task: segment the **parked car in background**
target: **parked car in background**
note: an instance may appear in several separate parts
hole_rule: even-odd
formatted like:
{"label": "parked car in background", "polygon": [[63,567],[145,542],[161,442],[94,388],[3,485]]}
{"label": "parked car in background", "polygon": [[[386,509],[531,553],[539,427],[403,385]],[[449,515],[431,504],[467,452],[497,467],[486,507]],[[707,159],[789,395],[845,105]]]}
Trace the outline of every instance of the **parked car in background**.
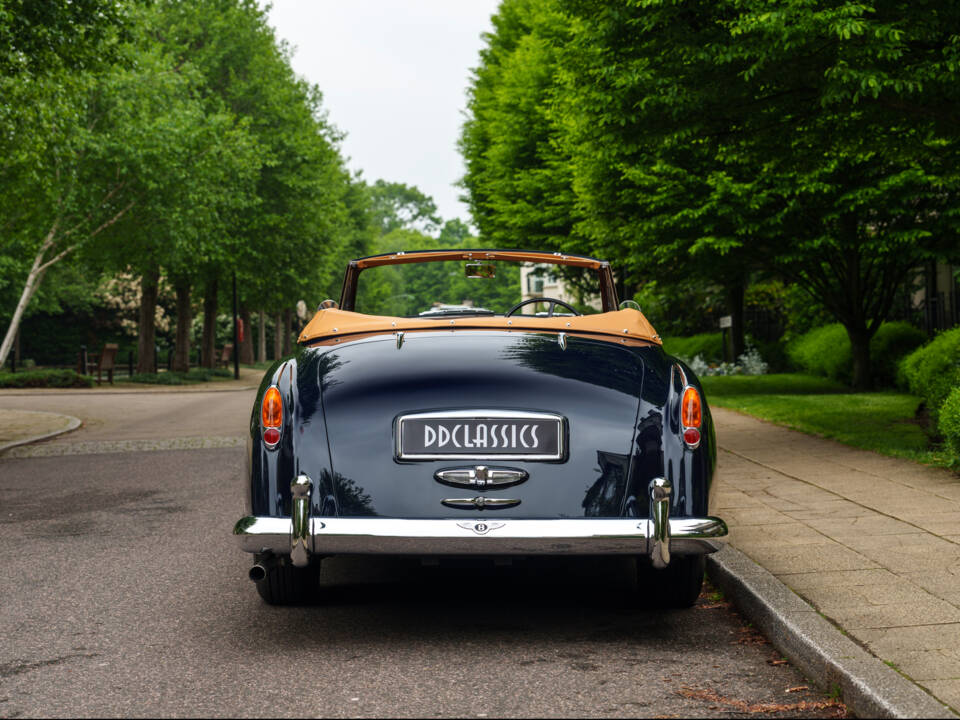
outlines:
{"label": "parked car in background", "polygon": [[[244,496],[247,511],[233,530],[242,549],[255,555],[250,575],[262,597],[272,605],[303,602],[316,592],[322,559],[334,555],[486,556],[623,555],[635,558],[643,595],[665,606],[689,607],[700,593],[706,554],[715,550],[727,531],[723,520],[709,515],[716,456],[713,422],[697,377],[682,362],[665,354],[658,334],[637,307],[620,306],[609,264],[588,257],[510,250],[438,251],[385,254],[350,262],[339,302],[325,301],[301,333],[295,354],[276,363],[265,375],[251,415]],[[547,267],[584,298],[599,298],[601,309],[548,297],[520,300],[519,265]]]}

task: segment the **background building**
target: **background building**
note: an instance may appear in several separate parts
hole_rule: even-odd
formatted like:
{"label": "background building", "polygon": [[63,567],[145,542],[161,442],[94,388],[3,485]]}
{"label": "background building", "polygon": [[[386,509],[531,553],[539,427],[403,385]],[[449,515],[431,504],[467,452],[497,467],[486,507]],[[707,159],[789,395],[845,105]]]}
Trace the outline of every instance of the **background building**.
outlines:
{"label": "background building", "polygon": [[[576,295],[567,285],[562,277],[552,271],[553,266],[538,264],[523,264],[521,268],[521,299],[525,301],[533,298],[544,297],[561,300],[576,306],[581,303]],[[588,299],[586,304],[597,310],[601,310],[601,300],[595,296]],[[557,312],[565,312],[561,307]],[[538,310],[543,308],[538,306]]]}

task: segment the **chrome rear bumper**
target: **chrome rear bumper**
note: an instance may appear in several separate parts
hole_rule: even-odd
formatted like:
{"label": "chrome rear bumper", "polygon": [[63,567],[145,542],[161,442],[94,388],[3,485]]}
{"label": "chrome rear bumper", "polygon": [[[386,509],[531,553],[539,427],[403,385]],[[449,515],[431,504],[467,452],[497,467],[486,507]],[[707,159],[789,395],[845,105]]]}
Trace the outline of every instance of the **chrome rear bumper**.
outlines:
{"label": "chrome rear bumper", "polygon": [[[254,553],[297,554],[327,555],[344,554],[439,555],[533,555],[548,554],[593,555],[629,554],[658,556],[683,555],[711,553],[719,549],[728,529],[720,518],[668,518],[668,533],[656,532],[654,520],[621,518],[605,519],[498,519],[494,516],[481,519],[297,518],[297,528],[291,518],[261,517],[248,516],[237,522],[234,531],[243,550]],[[670,544],[668,552],[663,554],[663,539]]]}

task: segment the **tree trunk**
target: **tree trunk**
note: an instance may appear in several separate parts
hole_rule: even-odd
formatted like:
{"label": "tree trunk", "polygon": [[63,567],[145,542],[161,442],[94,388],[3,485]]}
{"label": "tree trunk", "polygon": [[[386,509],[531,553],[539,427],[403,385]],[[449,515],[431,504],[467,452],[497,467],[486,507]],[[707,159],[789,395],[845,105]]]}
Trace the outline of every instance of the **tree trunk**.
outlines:
{"label": "tree trunk", "polygon": [[727,310],[731,317],[732,324],[730,330],[732,353],[732,361],[735,362],[745,351],[744,305],[745,293],[745,284],[742,280],[725,287]]}
{"label": "tree trunk", "polygon": [[217,278],[214,277],[207,282],[204,297],[204,307],[202,345],[202,366],[208,368],[216,368],[216,329],[218,302]]}
{"label": "tree trunk", "polygon": [[292,350],[291,343],[291,330],[293,313],[290,309],[286,309],[283,314],[283,352],[284,356],[291,354]]}
{"label": "tree trunk", "polygon": [[[20,325],[24,312],[33,296],[36,292],[47,269],[75,250],[83,240],[79,239],[58,252],[59,232],[62,217],[58,217],[53,223],[36,254],[22,293],[12,317],[6,334],[0,346],[0,368],[5,363]],[[133,205],[133,200],[111,218],[86,235],[87,239],[94,237],[120,219]],[[101,201],[101,206],[106,206],[106,201],[122,189],[125,182],[114,186]],[[51,257],[47,256],[48,251],[52,253]]]}
{"label": "tree trunk", "polygon": [[153,373],[155,369],[156,339],[156,308],[158,296],[159,268],[155,266],[141,276],[141,297],[139,314],[137,370],[138,373]]}
{"label": "tree trunk", "polygon": [[266,340],[265,313],[263,309],[258,310],[258,337],[257,358],[257,362],[262,363],[266,362]]}
{"label": "tree trunk", "polygon": [[252,364],[254,361],[254,352],[250,309],[241,304],[239,315],[243,325],[244,331],[244,338],[239,345],[239,363]]}
{"label": "tree trunk", "polygon": [[275,315],[274,322],[274,360],[279,359],[282,355],[283,328],[282,317],[279,313]]}
{"label": "tree trunk", "polygon": [[176,284],[176,321],[175,352],[172,369],[178,372],[188,372],[190,361],[190,338],[192,323],[191,288],[189,280],[179,280]]}
{"label": "tree trunk", "polygon": [[35,258],[19,300],[12,317],[6,334],[0,347],[0,367],[4,366],[17,334],[25,311],[41,282],[46,270],[44,263],[44,256],[49,246],[49,242],[56,229],[55,225]]}
{"label": "tree trunk", "polygon": [[871,335],[865,327],[853,327],[847,326],[846,328],[851,345],[851,351],[853,363],[853,387],[857,390],[868,390],[872,385],[870,349]]}

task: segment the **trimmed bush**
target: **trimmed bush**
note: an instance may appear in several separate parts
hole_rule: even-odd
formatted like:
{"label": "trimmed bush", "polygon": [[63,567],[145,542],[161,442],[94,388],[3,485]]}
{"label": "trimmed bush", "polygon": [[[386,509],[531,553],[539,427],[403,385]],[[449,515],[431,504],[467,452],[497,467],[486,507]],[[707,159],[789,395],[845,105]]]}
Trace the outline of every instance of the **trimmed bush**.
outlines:
{"label": "trimmed bush", "polygon": [[692,359],[699,355],[706,363],[720,363],[723,357],[722,333],[705,333],[687,337],[670,337],[663,340],[664,349],[668,354],[688,360]]}
{"label": "trimmed bush", "polygon": [[34,370],[12,373],[0,373],[0,388],[88,388],[93,386],[94,379],[88,376],[80,375],[73,370]]}
{"label": "trimmed bush", "polygon": [[892,386],[896,383],[899,361],[928,341],[927,335],[921,330],[905,322],[883,323],[870,343],[872,372],[875,378],[880,384]]}
{"label": "trimmed bush", "polygon": [[791,361],[794,365],[808,373],[847,383],[852,379],[852,359],[850,343],[845,329],[839,322],[811,330],[799,337],[789,345],[787,351]]}
{"label": "trimmed bush", "polygon": [[[787,351],[792,362],[801,369],[809,373],[848,383],[852,381],[853,369],[851,346],[846,330],[841,324],[836,323],[811,330],[790,344]],[[900,359],[922,345],[927,338],[922,331],[905,322],[893,322],[882,324],[870,342],[872,374],[873,381],[881,385],[892,385],[897,377],[897,369]]]}
{"label": "trimmed bush", "polygon": [[960,385],[960,327],[938,334],[931,342],[915,351],[901,361],[898,379],[910,392],[923,398],[932,417],[935,421],[940,409],[953,389]]}
{"label": "trimmed bush", "polygon": [[939,429],[945,440],[948,449],[952,455],[952,466],[960,466],[960,386],[956,386],[951,392],[941,407],[939,413]]}

